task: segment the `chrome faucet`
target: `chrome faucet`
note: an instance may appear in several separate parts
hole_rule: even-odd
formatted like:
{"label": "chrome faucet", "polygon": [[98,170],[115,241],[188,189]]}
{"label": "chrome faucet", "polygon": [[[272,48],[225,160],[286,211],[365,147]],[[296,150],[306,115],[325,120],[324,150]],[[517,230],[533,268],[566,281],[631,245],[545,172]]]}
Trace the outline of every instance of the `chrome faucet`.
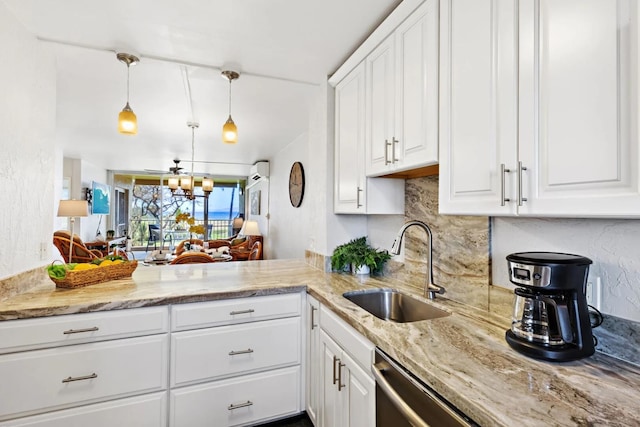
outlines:
{"label": "chrome faucet", "polygon": [[398,255],[401,250],[401,245],[403,237],[407,229],[412,226],[418,226],[426,231],[428,238],[428,243],[429,247],[428,254],[428,276],[424,291],[424,296],[429,299],[435,299],[437,293],[443,294],[445,290],[442,286],[436,285],[433,281],[433,275],[432,254],[433,250],[432,239],[432,233],[428,225],[421,221],[413,220],[407,222],[402,226],[397,235],[389,252],[394,255]]}

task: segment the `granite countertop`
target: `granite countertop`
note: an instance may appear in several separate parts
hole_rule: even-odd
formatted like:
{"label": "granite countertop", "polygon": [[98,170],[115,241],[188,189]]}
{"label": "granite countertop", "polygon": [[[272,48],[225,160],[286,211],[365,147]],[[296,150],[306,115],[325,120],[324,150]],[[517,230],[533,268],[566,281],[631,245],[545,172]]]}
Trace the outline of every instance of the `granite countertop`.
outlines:
{"label": "granite countertop", "polygon": [[388,287],[412,292],[401,283],[384,278],[358,278],[342,274],[326,274],[310,267],[301,260],[277,260],[271,261],[139,267],[130,279],[124,279],[72,290],[56,289],[50,280],[43,278],[27,291],[0,302],[0,320],[4,320],[105,310],[139,307],[301,291],[305,289],[375,344],[429,384],[444,397],[482,426],[583,426],[591,425],[640,426],[640,368],[599,353],[584,360],[566,363],[556,363],[537,361],[516,353],[504,341],[504,332],[509,326],[508,320],[443,298],[431,303],[452,313],[449,317],[418,322],[399,324],[378,319],[341,296],[346,291],[371,287]]}

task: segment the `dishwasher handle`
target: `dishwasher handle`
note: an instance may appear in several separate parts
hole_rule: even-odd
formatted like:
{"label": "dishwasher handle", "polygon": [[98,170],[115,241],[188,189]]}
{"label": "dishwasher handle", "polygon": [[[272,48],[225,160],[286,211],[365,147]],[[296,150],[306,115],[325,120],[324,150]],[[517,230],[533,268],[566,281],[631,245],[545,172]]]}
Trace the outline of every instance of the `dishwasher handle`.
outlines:
{"label": "dishwasher handle", "polygon": [[378,386],[389,398],[394,405],[406,418],[409,423],[414,427],[430,427],[402,398],[384,377],[383,372],[386,368],[387,364],[383,362],[372,365],[372,373]]}

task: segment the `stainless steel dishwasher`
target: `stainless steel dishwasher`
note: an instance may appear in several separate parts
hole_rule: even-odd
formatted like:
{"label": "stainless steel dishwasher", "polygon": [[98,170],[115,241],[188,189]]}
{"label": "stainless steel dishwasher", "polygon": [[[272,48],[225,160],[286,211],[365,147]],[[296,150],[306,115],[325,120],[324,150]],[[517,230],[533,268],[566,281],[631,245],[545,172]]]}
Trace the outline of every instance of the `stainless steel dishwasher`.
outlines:
{"label": "stainless steel dishwasher", "polygon": [[376,427],[402,427],[406,426],[421,427],[441,427],[478,426],[475,423],[439,396],[432,390],[395,361],[376,347],[375,363],[372,370],[376,381]]}

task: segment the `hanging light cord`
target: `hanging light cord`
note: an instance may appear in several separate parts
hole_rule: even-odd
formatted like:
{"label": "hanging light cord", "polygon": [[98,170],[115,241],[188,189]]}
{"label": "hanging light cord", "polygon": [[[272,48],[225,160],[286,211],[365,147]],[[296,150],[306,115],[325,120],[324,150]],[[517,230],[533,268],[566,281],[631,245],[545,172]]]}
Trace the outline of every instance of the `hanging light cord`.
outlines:
{"label": "hanging light cord", "polygon": [[233,79],[229,78],[229,116],[231,116],[231,88],[232,80]]}
{"label": "hanging light cord", "polygon": [[130,73],[129,75],[130,66],[129,62],[126,63],[127,67],[127,106],[129,103],[129,79]]}

